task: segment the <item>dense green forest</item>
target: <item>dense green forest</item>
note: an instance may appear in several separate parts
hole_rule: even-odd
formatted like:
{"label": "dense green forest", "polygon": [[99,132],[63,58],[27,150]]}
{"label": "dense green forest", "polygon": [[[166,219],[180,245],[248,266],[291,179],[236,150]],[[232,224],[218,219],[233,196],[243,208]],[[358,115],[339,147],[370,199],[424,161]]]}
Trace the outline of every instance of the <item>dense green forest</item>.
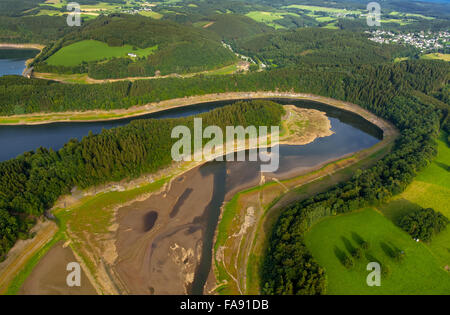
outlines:
{"label": "dense green forest", "polygon": [[[87,85],[65,84],[39,79],[28,80],[15,76],[7,76],[0,78],[0,115],[8,115],[39,112],[61,112],[65,111],[101,109],[107,110],[122,108],[170,99],[215,93],[247,91],[292,91],[302,93],[312,93],[355,102],[359,104],[365,102],[374,102],[374,106],[380,106],[389,102],[393,95],[396,96],[409,88],[427,93],[440,89],[440,85],[448,81],[449,67],[448,63],[436,61],[417,60],[385,65],[361,65],[344,68],[334,67],[324,68],[306,67],[302,69],[290,68],[276,69],[268,71],[228,76],[198,76],[190,79],[174,78],[116,82],[112,83]],[[422,74],[434,78],[426,82],[420,78]],[[442,89],[440,93],[448,98],[449,89]],[[380,82],[372,80],[381,75],[385,81]]]}
{"label": "dense green forest", "polygon": [[331,66],[337,65],[341,66],[346,65],[379,63],[392,61],[395,57],[412,56],[418,52],[413,49],[404,46],[394,45],[379,45],[367,39],[367,35],[363,33],[346,31],[332,30],[317,28],[302,28],[294,30],[283,31],[255,36],[251,38],[235,41],[234,44],[239,52],[262,61],[267,65],[272,65],[277,67],[322,65]]}
{"label": "dense green forest", "polygon": [[[154,76],[157,71],[162,75],[174,73],[180,74],[194,72],[199,72],[229,65],[236,61],[235,55],[221,44],[220,37],[212,32],[206,31],[200,28],[177,24],[173,22],[155,20],[139,15],[113,14],[108,16],[101,16],[91,21],[83,23],[82,27],[68,34],[54,44],[46,48],[40,57],[35,60],[33,64],[36,70],[42,72],[73,73],[89,73],[90,77],[98,79],[149,76]],[[147,57],[132,59],[127,57],[96,61],[73,67],[49,65],[44,61],[61,48],[82,40],[96,40],[104,42],[113,47],[127,44],[137,48],[145,48],[157,46],[156,52]]]}
{"label": "dense green forest", "polygon": [[[388,200],[394,195],[401,193],[412,181],[418,172],[428,165],[436,155],[436,139],[439,132],[440,122],[447,113],[428,102],[418,94],[412,95],[414,90],[429,94],[448,83],[449,70],[448,65],[443,64],[445,76],[436,76],[432,69],[423,64],[420,71],[413,71],[401,80],[396,82],[397,73],[392,72],[387,66],[374,71],[366,69],[370,76],[366,79],[362,79],[359,84],[366,84],[365,88],[360,90],[353,96],[348,95],[345,99],[359,104],[380,116],[391,121],[401,132],[391,153],[378,162],[372,168],[357,171],[350,181],[340,184],[326,192],[296,203],[283,211],[274,228],[264,262],[262,282],[263,294],[326,294],[326,276],[323,269],[315,262],[304,243],[304,235],[313,224],[322,218],[342,213],[347,213],[369,205],[379,204]],[[405,85],[409,81],[409,86]]]}
{"label": "dense green forest", "polygon": [[4,0],[0,1],[0,15],[4,15],[13,16],[21,15],[23,11],[25,11],[31,9],[35,7],[39,4],[44,2],[46,0],[23,0],[19,1],[15,0]]}
{"label": "dense green forest", "polygon": [[66,18],[62,16],[31,16],[19,17],[1,16],[0,14],[0,42],[5,43],[29,43],[48,44],[57,40],[69,32],[71,28],[67,26]]}
{"label": "dense green forest", "polygon": [[[171,139],[172,128],[180,125],[187,126],[193,131],[193,117],[157,120],[153,119],[137,120],[125,126],[104,131],[97,135],[91,134],[80,141],[73,139],[57,152],[41,148],[33,152],[28,152],[14,159],[0,163],[0,262],[17,239],[26,237],[35,217],[39,216],[52,207],[57,198],[70,192],[73,186],[84,188],[103,183],[121,180],[125,178],[136,178],[142,174],[154,172],[172,163],[171,148],[177,139]],[[281,105],[268,101],[252,101],[233,104],[196,116],[203,119],[203,126],[216,125],[224,130],[226,126],[279,126],[284,110]]]}

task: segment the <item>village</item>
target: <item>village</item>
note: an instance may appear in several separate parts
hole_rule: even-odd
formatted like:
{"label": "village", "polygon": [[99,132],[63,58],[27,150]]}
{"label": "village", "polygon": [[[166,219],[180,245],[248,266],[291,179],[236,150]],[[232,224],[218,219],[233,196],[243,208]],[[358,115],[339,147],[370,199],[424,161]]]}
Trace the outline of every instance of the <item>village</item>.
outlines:
{"label": "village", "polygon": [[430,32],[408,33],[405,34],[401,33],[395,33],[391,31],[376,30],[374,31],[366,31],[367,34],[371,34],[370,40],[381,44],[386,43],[386,44],[391,43],[411,45],[419,49],[422,53],[426,52],[430,52],[442,50],[450,47],[450,31],[433,32],[429,31]]}

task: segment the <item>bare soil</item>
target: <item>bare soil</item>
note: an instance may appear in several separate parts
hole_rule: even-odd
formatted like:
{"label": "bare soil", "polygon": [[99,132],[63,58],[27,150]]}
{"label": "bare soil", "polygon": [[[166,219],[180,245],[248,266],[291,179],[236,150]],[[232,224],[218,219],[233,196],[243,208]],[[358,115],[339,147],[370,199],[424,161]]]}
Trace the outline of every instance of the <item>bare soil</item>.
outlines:
{"label": "bare soil", "polygon": [[[116,238],[116,245],[118,258],[112,267],[129,294],[187,294],[194,278],[194,272],[200,260],[203,240],[203,233],[206,223],[201,218],[204,214],[205,209],[211,200],[213,192],[213,176],[209,175],[205,177],[196,168],[173,180],[167,189],[144,200],[119,209],[117,219],[119,225]],[[150,230],[146,224],[146,217],[151,213],[158,213],[157,219]]]}
{"label": "bare soil", "polygon": [[63,247],[63,243],[61,242],[53,247],[39,262],[35,267],[31,274],[24,283],[20,291],[20,295],[94,295],[97,293],[86,276],[83,270],[81,270],[81,287],[69,287],[66,282],[66,278],[70,272],[66,270],[68,263],[77,261],[70,247]]}

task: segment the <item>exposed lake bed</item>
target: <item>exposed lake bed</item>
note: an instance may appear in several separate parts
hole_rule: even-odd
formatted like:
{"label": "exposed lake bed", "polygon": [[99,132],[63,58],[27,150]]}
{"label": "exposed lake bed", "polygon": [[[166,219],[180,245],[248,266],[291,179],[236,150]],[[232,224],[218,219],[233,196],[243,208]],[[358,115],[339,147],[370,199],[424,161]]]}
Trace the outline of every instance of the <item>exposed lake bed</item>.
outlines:
{"label": "exposed lake bed", "polygon": [[[162,191],[156,193],[145,199],[118,209],[117,213],[116,248],[117,257],[111,267],[120,279],[122,293],[141,294],[184,294],[188,293],[201,294],[207,278],[210,274],[213,242],[221,207],[232,195],[241,190],[258,185],[261,180],[259,169],[261,162],[218,162],[214,161],[196,167],[181,175]],[[360,116],[323,104],[301,100],[283,99],[273,99],[282,104],[293,104],[300,108],[314,108],[324,112],[329,123],[328,134],[305,145],[280,145],[280,169],[273,174],[265,174],[266,180],[281,180],[307,173],[325,163],[373,146],[381,140],[383,132]],[[198,105],[205,109],[220,105],[212,103]],[[195,111],[196,106],[189,106],[189,112]]]}

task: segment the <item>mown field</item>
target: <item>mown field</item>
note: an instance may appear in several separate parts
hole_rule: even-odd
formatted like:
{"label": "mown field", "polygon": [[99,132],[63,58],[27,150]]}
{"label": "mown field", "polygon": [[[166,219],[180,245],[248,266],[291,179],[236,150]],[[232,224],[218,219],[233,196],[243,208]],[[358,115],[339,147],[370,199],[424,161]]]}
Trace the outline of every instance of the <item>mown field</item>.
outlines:
{"label": "mown field", "polygon": [[348,10],[336,8],[328,7],[317,6],[303,5],[297,5],[293,4],[295,5],[290,5],[283,8],[292,9],[296,9],[304,11],[319,12],[333,13],[350,14],[359,14],[362,12],[359,10]]}
{"label": "mown field", "polygon": [[298,16],[297,14],[288,12],[283,13],[275,12],[256,11],[252,11],[245,15],[247,16],[258,22],[264,23],[267,25],[272,27],[276,29],[285,28],[285,27],[277,23],[274,21],[283,19],[286,15]]}
{"label": "mown field", "polygon": [[[313,255],[326,270],[328,275],[328,294],[450,294],[450,274],[443,269],[450,264],[450,227],[427,243],[417,243],[407,234],[395,225],[402,216],[413,210],[420,208],[433,208],[450,218],[450,149],[445,141],[446,135],[442,133],[438,143],[438,156],[425,170],[420,173],[406,191],[378,209],[365,209],[359,212],[326,219],[314,226],[306,236],[306,242]],[[382,282],[381,288],[367,287],[366,278],[369,272],[364,269],[369,261],[378,261],[383,265],[387,265],[390,273]],[[344,267],[340,259],[344,252],[348,257],[353,248],[358,247],[358,242],[362,239],[370,243],[370,249],[364,253],[363,259],[355,262],[355,266],[350,269]],[[405,258],[400,262],[389,256],[395,250],[405,251]]]}
{"label": "mown field", "polygon": [[[389,219],[395,222],[398,218],[412,210],[419,208],[432,208],[450,218],[450,149],[445,141],[446,135],[441,134],[438,144],[438,155],[434,162],[418,175],[411,185],[407,188],[405,192],[395,198],[387,205],[379,208]],[[450,266],[450,226],[445,231],[434,237],[432,241],[427,246],[435,256],[439,259],[441,266]]]}
{"label": "mown field", "polygon": [[[308,247],[321,266],[325,267],[328,277],[328,294],[448,294],[450,290],[450,275],[442,269],[438,261],[430,252],[427,246],[422,243],[417,243],[406,233],[400,229],[392,222],[374,209],[368,208],[358,212],[325,219],[313,227],[306,235],[305,239]],[[365,281],[369,273],[365,268],[369,262],[379,262],[383,268],[390,270],[387,275],[381,275],[381,287],[369,287]],[[364,251],[364,256],[360,260],[354,259],[354,266],[348,270],[341,262],[343,255],[349,256],[353,249],[359,247],[361,240],[369,242],[370,248]],[[400,262],[393,257],[393,253],[398,250],[405,252],[405,256]]]}
{"label": "mown field", "polygon": [[126,57],[128,53],[132,53],[140,57],[147,56],[153,53],[159,47],[155,46],[143,49],[136,49],[135,51],[131,45],[126,45],[119,47],[109,47],[106,43],[94,40],[84,40],[65,47],[59,50],[49,58],[48,57],[47,63],[55,66],[75,66],[85,62],[95,61],[117,57]]}
{"label": "mown field", "polygon": [[450,54],[435,53],[432,53],[428,54],[421,56],[421,60],[422,59],[439,60],[450,61]]}

